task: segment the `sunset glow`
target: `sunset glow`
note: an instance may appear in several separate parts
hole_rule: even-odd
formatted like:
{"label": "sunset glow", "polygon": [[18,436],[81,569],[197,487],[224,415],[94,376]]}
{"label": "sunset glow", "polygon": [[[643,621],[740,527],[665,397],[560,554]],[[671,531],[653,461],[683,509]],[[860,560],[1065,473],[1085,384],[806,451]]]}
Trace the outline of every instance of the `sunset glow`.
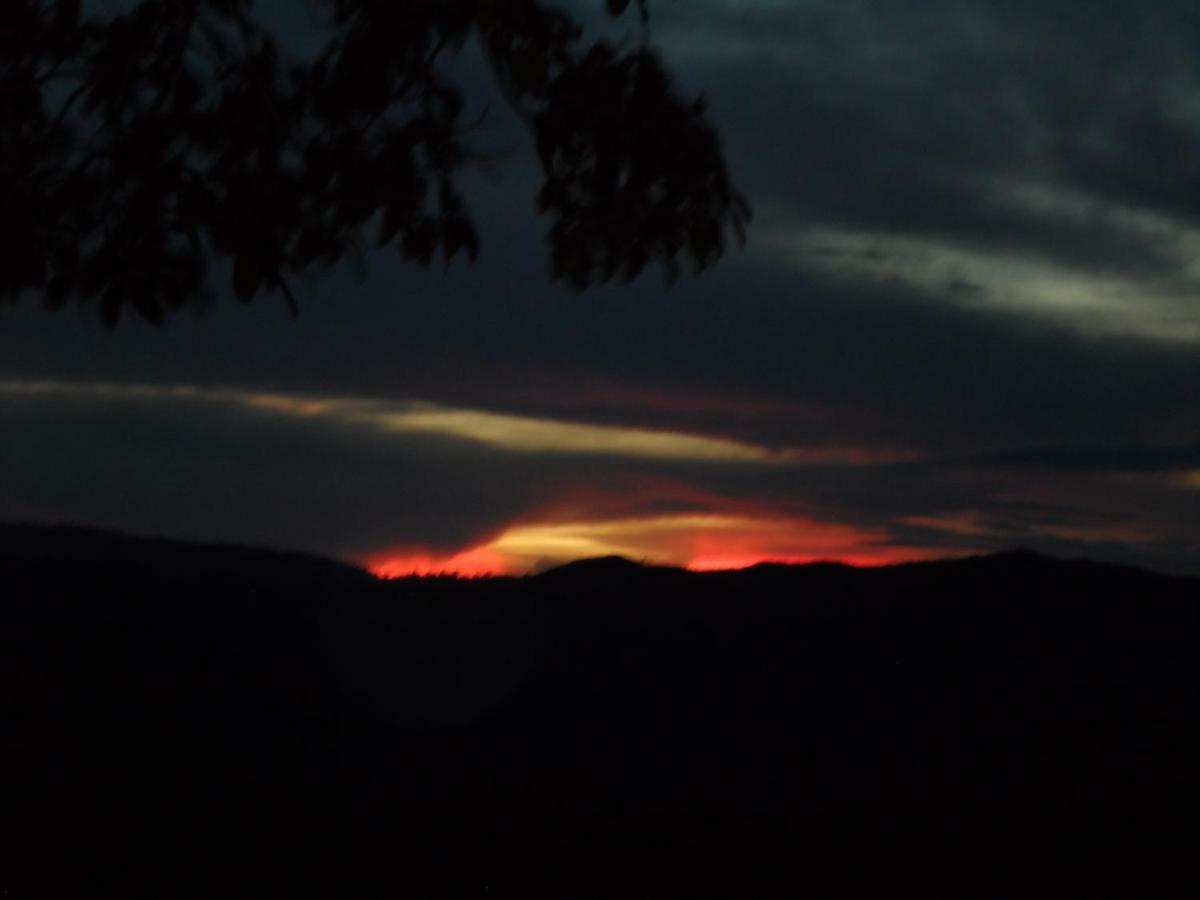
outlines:
{"label": "sunset glow", "polygon": [[872,567],[945,558],[958,554],[939,549],[908,547],[881,547],[876,551],[834,555],[828,554],[786,554],[756,553],[702,556],[690,560],[683,568],[698,572],[739,570],[762,564],[801,565],[826,562],[858,567]]}
{"label": "sunset glow", "polygon": [[798,564],[829,560],[859,566],[883,565],[947,555],[942,551],[889,544],[885,532],[836,523],[824,523],[802,518],[760,518],[713,514],[603,520],[516,524],[485,545],[443,557],[417,552],[380,553],[366,560],[368,569],[380,577],[447,575],[466,577],[504,574],[517,575],[540,571],[579,559],[614,555],[645,563],[677,566],[696,571],[740,569],[766,562]]}
{"label": "sunset glow", "polygon": [[[1189,503],[1200,486],[1200,472],[1186,454],[1159,478],[1134,481],[1117,473],[1056,474],[1052,482],[1025,472],[989,471],[987,488],[943,506],[894,498],[881,509],[859,508],[859,472],[877,492],[925,471],[922,456],[888,442],[810,440],[806,429],[760,442],[733,437],[727,419],[710,433],[558,420],[541,415],[507,414],[409,399],[380,400],[363,395],[272,392],[217,386],[0,379],[0,403],[28,412],[27,428],[43,428],[42,409],[59,405],[85,428],[102,407],[146,423],[127,432],[122,454],[114,454],[108,480],[121,479],[128,458],[141,458],[149,437],[214,434],[233,423],[249,432],[238,454],[247,461],[278,456],[257,441],[279,428],[281,447],[295,448],[293,435],[302,433],[322,476],[310,480],[314,508],[346,510],[347,520],[314,526],[271,520],[267,538],[257,532],[278,506],[278,489],[267,489],[261,475],[270,466],[245,464],[238,492],[244,515],[231,525],[208,494],[198,493],[185,518],[234,541],[261,541],[352,558],[380,577],[525,575],[580,559],[617,555],[636,561],[705,571],[743,568],[765,562],[797,564],[828,560],[869,567],[1016,545],[1076,547],[1082,556],[1109,548],[1169,546],[1194,532],[1195,514]],[[41,501],[31,504],[24,494],[39,476],[12,470],[7,515],[33,519],[75,518],[109,523],[112,511],[63,512],[50,478]],[[162,496],[184,496],[189,487],[174,470],[153,469]],[[380,516],[358,546],[340,543],[359,515]],[[229,449],[222,440],[211,455],[213,480],[228,478]],[[446,528],[445,506],[470,519],[470,527]],[[679,403],[685,411],[702,400],[688,396]],[[153,427],[158,418],[176,423],[163,431]],[[324,478],[333,464],[347,476]],[[1157,491],[1155,503],[1147,503],[1144,490]],[[461,544],[463,533],[483,536]],[[669,397],[646,400],[667,407]],[[960,478],[984,477],[959,469]],[[129,527],[156,528],[154,520]],[[871,473],[890,467],[887,479]]]}
{"label": "sunset glow", "polygon": [[439,557],[421,552],[401,553],[367,561],[367,569],[379,578],[450,576],[468,578],[494,576],[510,574],[505,559],[484,547],[444,557]]}

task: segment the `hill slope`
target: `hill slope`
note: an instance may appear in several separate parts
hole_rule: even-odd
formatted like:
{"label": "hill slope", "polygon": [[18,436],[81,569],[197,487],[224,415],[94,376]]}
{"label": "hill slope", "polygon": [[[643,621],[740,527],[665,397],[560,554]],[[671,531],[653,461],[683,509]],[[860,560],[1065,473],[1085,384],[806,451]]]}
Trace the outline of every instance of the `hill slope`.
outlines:
{"label": "hill slope", "polygon": [[3,815],[15,834],[14,896],[138,890],[156,896],[209,896],[231,884],[275,892],[292,882],[355,895],[352,882],[365,878],[392,892],[476,896],[509,888],[557,896],[742,896],[917,889],[927,895],[998,896],[1043,884],[1057,896],[1094,896],[1132,888],[1161,897],[1190,877],[1189,820],[1195,808],[1195,639],[1200,582],[1021,553],[878,570],[775,566],[703,575],[610,562],[578,564],[528,579],[379,582],[335,563],[270,553],[8,527],[0,530],[3,769],[11,775]]}

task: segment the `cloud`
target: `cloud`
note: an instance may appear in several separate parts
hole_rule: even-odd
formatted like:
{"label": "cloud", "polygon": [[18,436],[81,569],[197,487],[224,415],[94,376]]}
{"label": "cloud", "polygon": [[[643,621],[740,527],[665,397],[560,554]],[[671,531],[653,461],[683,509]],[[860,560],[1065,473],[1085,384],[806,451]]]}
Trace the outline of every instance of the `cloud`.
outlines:
{"label": "cloud", "polygon": [[878,565],[939,555],[935,549],[895,546],[884,529],[866,530],[849,525],[802,518],[753,517],[708,513],[639,518],[515,524],[482,546],[431,564],[421,557],[386,551],[366,560],[371,569],[381,575],[425,574],[440,571],[467,575],[481,571],[516,573],[538,571],[578,559],[616,555],[644,562],[705,570],[741,568],[763,562],[804,563],[830,559],[861,565]]}
{"label": "cloud", "polygon": [[774,455],[765,449],[729,440],[645,429],[592,425],[469,410],[457,410],[427,406],[379,414],[373,420],[387,429],[402,433],[425,432],[461,437],[511,452],[528,452],[607,455],[657,459],[739,462],[769,462],[790,460],[787,454]]}
{"label": "cloud", "polygon": [[282,412],[277,401],[258,405],[187,396],[187,391],[111,392],[102,400],[85,390],[78,393],[0,394],[0,416],[6,433],[21,436],[0,446],[0,517],[81,522],[167,536],[264,544],[342,555],[363,548],[405,540],[448,549],[480,541],[511,518],[512,511],[543,500],[542,489],[553,489],[555,465],[541,463],[542,480],[528,477],[533,466],[492,459],[474,445],[433,435],[410,435],[403,441],[314,412],[306,400]]}
{"label": "cloud", "polygon": [[1003,4],[978,1],[923,4],[919,14],[903,4],[705,4],[668,25],[668,48],[715,90],[715,108],[754,140],[746,145],[753,196],[776,225],[760,223],[753,236],[757,246],[785,250],[790,262],[827,275],[829,269],[886,294],[898,281],[948,302],[1035,313],[1090,333],[1125,334],[1194,345],[1199,333],[1196,209],[1190,199],[1200,191],[1195,149],[1199,144],[1200,63],[1193,52],[1200,25],[1184,3],[1156,3],[1152,14],[1135,4],[1108,5],[1103,12],[1081,3]]}
{"label": "cloud", "polygon": [[1194,347],[1200,346],[1200,314],[1195,305],[1200,292],[1200,271],[1160,282],[1062,266],[1040,254],[1016,254],[1006,249],[973,246],[946,240],[905,236],[880,232],[857,232],[825,227],[803,227],[795,229],[775,229],[763,241],[781,260],[839,280],[869,285],[883,291],[898,285],[918,290],[925,296],[970,309],[983,306],[1018,315],[1030,315],[1066,325],[1084,335],[1126,336]]}
{"label": "cloud", "polygon": [[0,396],[23,398],[59,397],[96,402],[125,403],[135,402],[172,403],[226,407],[299,418],[323,419],[336,426],[362,428],[399,435],[424,435],[469,441],[511,453],[605,456],[685,462],[713,462],[782,465],[875,462],[909,458],[909,454],[893,453],[877,448],[794,447],[773,449],[724,438],[641,428],[600,425],[466,409],[456,409],[421,401],[382,401],[369,398],[328,397],[182,385],[127,384],[50,381],[21,382],[0,380]]}
{"label": "cloud", "polygon": [[106,333],[87,308],[51,315],[28,306],[0,309],[0,516],[79,519],[155,533],[280,544],[359,558],[394,550],[419,566],[494,567],[494,543],[529,563],[539,540],[646,546],[686,563],[706,520],[730,547],[802,557],[825,533],[844,537],[838,552],[993,549],[1016,544],[1199,571],[1194,448],[1200,444],[1199,191],[1200,24],[1186,3],[1002,2],[852,3],[830,0],[656,5],[651,29],[686,91],[706,91],[738,178],[758,210],[747,254],[733,253],[703,278],[665,289],[655,277],[578,296],[546,284],[542,229],[530,203],[539,172],[523,134],[497,105],[482,140],[515,148],[500,171],[472,177],[467,192],[485,240],[479,265],[429,273],[372,252],[364,282],[341,273],[299,285],[301,317],[267,301],[243,308],[227,297],[158,331],[133,321]]}
{"label": "cloud", "polygon": [[[435,406],[180,386],[0,383],[0,421],[21,439],[0,446],[0,517],[85,522],[158,535],[249,542],[331,553],[388,571],[523,572],[580,556],[613,553],[704,569],[767,560],[800,561],[833,557],[866,564],[1023,544],[1084,551],[1090,548],[1189,571],[1200,565],[1200,538],[1188,473],[1195,454],[1050,452],[998,459],[888,461],[783,459],[773,452],[710,454],[710,443],[645,447],[639,439],[585,452],[578,435],[595,436],[594,426],[488,417],[455,410],[448,421],[394,422],[392,416],[446,412]],[[488,432],[511,423],[517,437]],[[615,441],[621,428],[599,430]]]}
{"label": "cloud", "polygon": [[[401,552],[414,571],[430,571],[439,566],[475,571],[531,565],[556,556],[546,544],[551,534],[617,535],[604,521],[624,521],[627,541],[660,533],[655,527],[632,527],[627,523],[670,520],[672,533],[694,529],[701,516],[718,532],[722,522],[751,520],[732,498],[665,480],[667,471],[704,481],[704,472],[756,468],[772,470],[819,467],[805,452],[783,453],[706,437],[485,414],[424,404],[176,386],[0,381],[0,419],[22,441],[0,448],[0,516],[39,520],[80,521],[154,534],[271,544],[364,559],[386,547],[393,558]],[[819,455],[820,467],[866,465],[860,459]],[[761,518],[779,517],[769,509],[755,512]]]}
{"label": "cloud", "polygon": [[1166,532],[1147,523],[1134,521],[1100,522],[1029,521],[1018,524],[1000,518],[983,510],[971,510],[931,516],[912,516],[900,520],[900,524],[926,530],[991,542],[998,538],[1018,542],[1045,537],[1072,544],[1099,544],[1118,543],[1127,546],[1143,545],[1163,541],[1169,536]]}

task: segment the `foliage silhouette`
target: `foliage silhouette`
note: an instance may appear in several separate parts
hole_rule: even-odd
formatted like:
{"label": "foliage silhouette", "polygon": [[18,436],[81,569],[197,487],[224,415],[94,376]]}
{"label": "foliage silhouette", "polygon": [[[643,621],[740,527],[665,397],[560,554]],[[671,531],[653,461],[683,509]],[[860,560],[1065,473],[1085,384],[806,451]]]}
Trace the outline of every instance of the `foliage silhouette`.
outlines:
{"label": "foliage silhouette", "polygon": [[[485,161],[470,145],[463,88],[448,71],[448,62],[468,41],[477,40],[501,90],[532,134],[544,172],[536,208],[551,220],[547,234],[551,276],[576,288],[636,275],[656,260],[675,278],[683,260],[702,270],[720,257],[730,233],[743,241],[750,208],[730,181],[717,133],[706,120],[704,101],[681,98],[657,54],[643,43],[631,48],[587,40],[575,19],[539,0],[312,0],[305,8],[323,17],[325,47],[312,59],[285,60],[275,37],[255,15],[253,0],[142,0],[120,16],[88,16],[78,0],[8,0],[0,6],[0,190],[8,207],[0,228],[0,295],[12,301],[33,292],[55,309],[74,299],[98,302],[102,320],[113,325],[126,304],[151,323],[205,294],[210,260],[228,259],[235,296],[246,303],[265,290],[280,290],[295,310],[288,276],[362,255],[365,231],[419,264],[479,253],[479,239],[455,180],[466,167]],[[606,0],[611,16],[626,14],[629,0]]]}

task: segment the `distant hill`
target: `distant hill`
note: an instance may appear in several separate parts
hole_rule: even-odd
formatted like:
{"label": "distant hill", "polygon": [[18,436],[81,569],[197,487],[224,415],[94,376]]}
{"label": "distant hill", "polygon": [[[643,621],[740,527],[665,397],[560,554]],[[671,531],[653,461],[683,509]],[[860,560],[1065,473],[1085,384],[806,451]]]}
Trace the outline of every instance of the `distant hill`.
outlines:
{"label": "distant hill", "polygon": [[307,554],[227,544],[190,542],[157,538],[148,538],[74,525],[17,525],[0,523],[0,559],[9,565],[68,564],[76,566],[148,569],[163,573],[183,572],[207,575],[234,573],[251,578],[272,577],[290,580],[306,578],[359,579],[370,576],[354,566]]}
{"label": "distant hill", "polygon": [[0,748],[6,785],[0,815],[13,836],[2,887],[14,896],[212,896],[314,890],[327,895],[689,897],[881,895],[966,896],[1174,896],[1192,882],[1198,581],[1023,552],[871,570],[826,564],[698,574],[610,559],[582,561],[526,579],[379,581],[352,567],[303,555],[139,539],[86,530],[0,526]]}

